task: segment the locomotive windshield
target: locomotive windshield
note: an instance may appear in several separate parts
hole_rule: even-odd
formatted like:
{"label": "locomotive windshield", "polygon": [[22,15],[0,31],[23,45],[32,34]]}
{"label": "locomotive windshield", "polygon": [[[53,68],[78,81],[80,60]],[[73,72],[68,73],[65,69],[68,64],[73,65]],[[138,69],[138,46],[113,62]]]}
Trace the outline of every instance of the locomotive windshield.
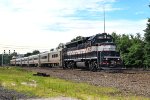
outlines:
{"label": "locomotive windshield", "polygon": [[113,37],[110,35],[108,35],[105,33],[101,34],[98,34],[89,38],[88,40],[89,40],[93,41],[91,42],[95,44],[96,43],[109,43],[113,42]]}
{"label": "locomotive windshield", "polygon": [[109,35],[103,34],[105,35],[100,35],[96,37],[97,43],[102,43],[109,42],[113,42],[113,40],[111,36]]}
{"label": "locomotive windshield", "polygon": [[120,56],[119,52],[113,51],[102,51],[101,54],[101,56]]}
{"label": "locomotive windshield", "polygon": [[112,42],[113,42],[112,39],[97,39],[96,42],[99,43]]}

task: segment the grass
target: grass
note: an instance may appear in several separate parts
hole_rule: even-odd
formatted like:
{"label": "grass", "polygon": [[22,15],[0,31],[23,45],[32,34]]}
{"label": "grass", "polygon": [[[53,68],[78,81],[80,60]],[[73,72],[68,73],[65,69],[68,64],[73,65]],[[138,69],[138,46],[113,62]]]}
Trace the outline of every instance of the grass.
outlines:
{"label": "grass", "polygon": [[83,100],[149,100],[149,99],[145,97],[136,96],[128,95],[130,96],[125,96],[117,89],[116,88],[104,87],[93,86],[85,83],[77,83],[60,79],[51,77],[47,77],[33,76],[34,72],[27,71],[22,69],[23,68],[15,67],[1,67],[0,70],[0,85],[4,87],[9,89],[13,89],[19,92],[22,92],[26,94],[31,96],[44,97],[54,97],[61,96],[72,97],[77,98]]}

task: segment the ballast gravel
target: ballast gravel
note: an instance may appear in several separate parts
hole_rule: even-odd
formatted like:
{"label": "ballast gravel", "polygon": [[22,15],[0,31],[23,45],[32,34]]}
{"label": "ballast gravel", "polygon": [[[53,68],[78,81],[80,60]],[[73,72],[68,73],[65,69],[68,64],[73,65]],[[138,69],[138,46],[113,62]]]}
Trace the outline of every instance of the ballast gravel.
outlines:
{"label": "ballast gravel", "polygon": [[[131,93],[135,95],[150,97],[150,71],[145,71],[129,70],[121,72],[108,72],[106,71],[92,72],[79,69],[69,70],[64,70],[61,68],[48,68],[30,67],[24,67],[24,69],[31,71],[45,73],[51,76],[48,77],[54,77],[62,79],[69,80],[76,82],[85,82],[89,84],[97,86],[110,87],[114,87],[118,89],[124,93],[124,95],[127,95]],[[76,100],[76,99],[64,97],[42,99],[35,97],[30,97],[22,93],[19,93],[13,90],[4,89],[6,88],[0,86],[0,100]]]}
{"label": "ballast gravel", "polygon": [[150,71],[136,70],[126,70],[122,72],[106,71],[104,71],[92,72],[80,69],[66,70],[61,69],[63,68],[50,68],[32,67],[25,67],[24,69],[31,71],[38,72],[40,72],[45,73],[50,75],[50,77],[54,77],[62,79],[69,80],[77,82],[85,82],[89,84],[97,86],[110,87],[114,87],[120,90],[126,95],[130,94],[131,93],[134,95],[145,96],[150,97]]}

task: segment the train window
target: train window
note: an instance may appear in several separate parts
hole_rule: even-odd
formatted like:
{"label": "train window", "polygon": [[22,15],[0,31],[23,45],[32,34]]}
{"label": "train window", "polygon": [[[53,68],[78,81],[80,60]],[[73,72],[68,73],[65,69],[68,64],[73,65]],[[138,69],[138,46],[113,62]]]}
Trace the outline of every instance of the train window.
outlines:
{"label": "train window", "polygon": [[34,58],[34,60],[37,60],[39,58]]}
{"label": "train window", "polygon": [[109,36],[107,36],[107,39],[111,39],[111,37]]}
{"label": "train window", "polygon": [[43,57],[40,58],[42,59],[47,59],[47,56],[43,56]]}
{"label": "train window", "polygon": [[53,53],[52,58],[54,58],[58,57],[58,54],[54,54]]}
{"label": "train window", "polygon": [[104,56],[120,56],[119,52],[113,51],[103,51],[101,55]]}
{"label": "train window", "polygon": [[97,38],[102,39],[103,39],[103,36],[100,36]]}

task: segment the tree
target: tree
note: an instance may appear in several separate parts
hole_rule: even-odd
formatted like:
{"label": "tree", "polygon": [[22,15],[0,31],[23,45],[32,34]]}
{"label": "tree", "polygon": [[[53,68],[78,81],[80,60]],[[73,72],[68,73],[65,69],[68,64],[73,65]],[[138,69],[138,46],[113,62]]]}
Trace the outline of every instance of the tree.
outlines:
{"label": "tree", "polygon": [[33,55],[39,54],[41,52],[38,50],[34,50],[32,53],[28,52],[25,54],[24,53],[24,57],[27,57]]}
{"label": "tree", "polygon": [[38,50],[34,50],[32,53],[32,55],[35,55],[40,53],[40,51]]}
{"label": "tree", "polygon": [[77,37],[71,40],[71,42],[82,40],[84,37],[80,36],[77,36]]}
{"label": "tree", "polygon": [[25,55],[24,53],[24,57],[27,57],[33,54],[29,52],[28,51]]}
{"label": "tree", "polygon": [[150,43],[150,18],[148,19],[147,28],[143,31],[145,31],[144,37],[145,35],[145,41],[148,43]]}
{"label": "tree", "polygon": [[123,34],[119,39],[118,37],[119,41],[118,39],[117,42],[118,48],[122,54],[126,53],[130,53],[129,52],[128,48],[132,45],[131,44],[130,36],[128,35]]}
{"label": "tree", "polygon": [[130,35],[131,46],[128,48],[128,53],[126,53],[124,59],[125,59],[125,63],[127,66],[134,67],[143,67],[144,55],[143,57],[144,53],[144,48],[143,50],[144,46],[144,42],[143,42],[140,34],[138,32],[136,36]]}
{"label": "tree", "polygon": [[59,43],[58,47],[55,49],[59,49],[64,48],[65,44],[63,43]]}
{"label": "tree", "polygon": [[111,34],[113,38],[113,42],[115,43],[117,47],[117,51],[121,51],[118,49],[121,47],[118,46],[120,42],[121,35],[119,35],[114,32]]}
{"label": "tree", "polygon": [[115,34],[117,33],[112,33],[112,35],[114,39],[114,41],[117,46],[117,50],[120,51],[121,57],[126,67],[141,67],[143,66],[144,56],[143,57],[144,53],[144,49],[143,51],[144,45],[144,43],[142,39],[140,34],[138,32],[135,36],[133,35],[124,35],[126,34],[119,35]]}
{"label": "tree", "polygon": [[144,63],[147,68],[150,67],[150,18],[148,19],[147,28],[143,31],[145,32],[144,37],[145,35],[145,41],[144,54],[144,59],[145,57]]}
{"label": "tree", "polygon": [[54,48],[53,48],[51,49],[50,50],[50,51],[54,51]]}

